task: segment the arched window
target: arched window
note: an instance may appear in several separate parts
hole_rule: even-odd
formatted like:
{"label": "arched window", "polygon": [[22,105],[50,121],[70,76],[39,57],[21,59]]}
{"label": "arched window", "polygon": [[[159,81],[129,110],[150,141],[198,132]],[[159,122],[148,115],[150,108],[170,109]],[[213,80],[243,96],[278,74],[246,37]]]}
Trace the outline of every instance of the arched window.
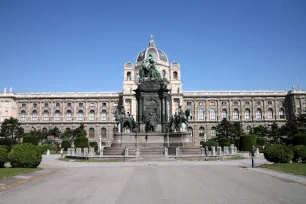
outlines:
{"label": "arched window", "polygon": [[201,107],[198,111],[198,120],[204,120],[204,111]]}
{"label": "arched window", "polygon": [[202,138],[205,136],[205,131],[204,127],[200,127],[199,130],[199,137]]}
{"label": "arched window", "polygon": [[72,121],[72,114],[71,110],[68,110],[66,114],[66,120],[68,121]]}
{"label": "arched window", "polygon": [[251,126],[247,126],[246,129],[246,134],[250,134],[252,129]]}
{"label": "arched window", "polygon": [[285,119],[285,112],[283,108],[280,108],[279,111],[279,115],[281,119]]}
{"label": "arched window", "polygon": [[43,115],[43,119],[44,121],[48,121],[49,119],[49,114],[47,110],[45,110]]}
{"label": "arched window", "polygon": [[273,119],[273,109],[269,108],[268,111],[268,119]]}
{"label": "arched window", "polygon": [[78,111],[77,120],[79,121],[83,121],[84,119],[84,115],[82,110],[80,110]]}
{"label": "arched window", "polygon": [[102,138],[106,138],[106,128],[101,128],[101,136]]}
{"label": "arched window", "polygon": [[91,139],[95,137],[95,132],[94,128],[90,128],[89,131],[89,138],[91,138]]}
{"label": "arched window", "polygon": [[131,72],[127,72],[127,80],[130,81],[131,79]]}
{"label": "arched window", "polygon": [[216,129],[217,128],[213,127],[211,129],[211,136],[214,137],[216,136]]}
{"label": "arched window", "polygon": [[245,120],[250,120],[250,109],[246,108],[248,109],[245,109]]}
{"label": "arched window", "polygon": [[101,115],[101,119],[102,121],[106,121],[107,119],[107,114],[106,110],[102,110]]}
{"label": "arched window", "polygon": [[90,121],[94,121],[95,119],[95,111],[93,110],[91,110],[89,114],[89,119]]}
{"label": "arched window", "polygon": [[259,107],[256,111],[256,118],[257,120],[261,120],[262,118],[262,112],[260,108]]}
{"label": "arched window", "polygon": [[55,111],[54,120],[56,121],[60,121],[60,111],[58,110]]}
{"label": "arched window", "polygon": [[166,78],[166,71],[164,70],[163,69],[162,74],[163,78]]}
{"label": "arched window", "polygon": [[37,112],[36,110],[33,110],[32,115],[31,117],[33,121],[37,121],[38,117]]}
{"label": "arched window", "polygon": [[47,128],[43,128],[42,131],[42,132],[46,134],[48,131],[48,129]]}
{"label": "arched window", "polygon": [[210,111],[210,120],[216,120],[216,114],[215,109],[211,108]]}
{"label": "arched window", "polygon": [[239,120],[239,113],[238,109],[234,109],[233,114],[233,120]]}
{"label": "arched window", "polygon": [[193,137],[193,131],[192,127],[188,127],[188,132],[191,133],[191,137]]}
{"label": "arched window", "polygon": [[175,70],[173,73],[173,79],[177,80],[178,78],[178,74]]}
{"label": "arched window", "polygon": [[21,113],[21,118],[20,116],[21,121],[26,121],[26,116],[27,118],[26,113],[26,111],[22,110]]}
{"label": "arched window", "polygon": [[227,119],[227,110],[226,109],[222,109],[221,115],[222,119]]}

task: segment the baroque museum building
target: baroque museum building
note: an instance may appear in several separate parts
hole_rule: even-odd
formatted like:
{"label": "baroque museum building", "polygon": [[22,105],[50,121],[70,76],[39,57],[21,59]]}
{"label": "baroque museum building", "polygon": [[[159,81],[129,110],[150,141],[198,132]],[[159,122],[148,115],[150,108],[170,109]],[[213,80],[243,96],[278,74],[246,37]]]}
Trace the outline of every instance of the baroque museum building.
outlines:
{"label": "baroque museum building", "polygon": [[133,90],[137,89],[138,75],[139,71],[142,67],[142,63],[150,53],[152,54],[160,71],[163,78],[167,78],[169,82],[168,86],[169,92],[168,115],[174,114],[181,105],[184,111],[188,107],[191,111],[188,130],[192,133],[193,140],[205,141],[216,136],[216,126],[224,117],[231,121],[240,121],[245,133],[249,133],[252,127],[260,125],[268,127],[274,122],[281,126],[288,120],[292,119],[298,115],[306,113],[306,91],[301,90],[300,87],[287,91],[267,91],[263,90],[255,91],[183,91],[181,79],[181,68],[179,63],[175,62],[169,62],[167,55],[161,50],[157,48],[155,42],[151,39],[148,47],[138,54],[135,64],[131,62],[124,63],[124,79],[122,92],[79,92],[57,93],[13,93],[11,88],[0,94],[0,123],[5,119],[11,117],[17,118],[26,132],[33,130],[40,130],[45,131],[51,128],[58,127],[62,133],[68,128],[73,129],[79,127],[80,124],[84,124],[87,135],[90,141],[96,141],[102,138],[102,142],[106,145],[110,145],[112,141],[114,132],[117,131],[116,123],[114,113],[118,104],[124,105],[126,111],[136,118],[136,99]]}

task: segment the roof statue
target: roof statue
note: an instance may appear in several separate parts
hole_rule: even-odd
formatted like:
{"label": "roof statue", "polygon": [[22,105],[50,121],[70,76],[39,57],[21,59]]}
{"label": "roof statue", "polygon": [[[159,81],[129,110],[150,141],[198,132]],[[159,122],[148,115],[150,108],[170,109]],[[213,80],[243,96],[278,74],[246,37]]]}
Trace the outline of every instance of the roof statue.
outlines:
{"label": "roof statue", "polygon": [[147,79],[161,79],[161,76],[159,68],[156,66],[156,62],[154,61],[152,53],[151,55],[150,53],[144,61],[143,61],[142,65],[142,69],[140,71],[140,80]]}

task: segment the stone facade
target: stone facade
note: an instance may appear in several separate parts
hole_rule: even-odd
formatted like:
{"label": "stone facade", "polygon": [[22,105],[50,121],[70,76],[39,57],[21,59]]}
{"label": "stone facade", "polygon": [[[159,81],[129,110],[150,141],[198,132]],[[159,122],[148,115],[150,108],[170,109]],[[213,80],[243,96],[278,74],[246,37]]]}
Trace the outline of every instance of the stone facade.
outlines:
{"label": "stone facade", "polygon": [[184,109],[191,108],[191,113],[189,129],[192,134],[194,140],[204,141],[215,136],[215,126],[225,117],[231,121],[240,121],[245,132],[251,128],[260,125],[268,126],[275,122],[282,126],[288,120],[293,118],[299,114],[306,114],[306,92],[299,87],[288,91],[183,91],[182,87],[180,71],[181,67],[179,63],[175,62],[170,63],[165,53],[156,47],[155,41],[151,40],[147,49],[143,50],[136,58],[136,63],[129,62],[124,65],[124,75],[123,88],[122,92],[58,93],[13,93],[12,89],[0,93],[0,123],[6,118],[13,117],[18,118],[26,132],[34,129],[39,130],[46,130],[50,128],[57,127],[63,132],[68,128],[73,129],[77,127],[81,124],[84,124],[90,141],[99,141],[101,136],[102,142],[107,145],[111,144],[116,127],[113,113],[118,104],[123,104],[126,111],[131,113],[136,119],[136,98],[133,91],[137,88],[138,77],[142,62],[148,54],[153,54],[161,73],[162,77],[169,81],[168,88],[170,90],[167,107],[168,115],[175,113],[181,104]]}

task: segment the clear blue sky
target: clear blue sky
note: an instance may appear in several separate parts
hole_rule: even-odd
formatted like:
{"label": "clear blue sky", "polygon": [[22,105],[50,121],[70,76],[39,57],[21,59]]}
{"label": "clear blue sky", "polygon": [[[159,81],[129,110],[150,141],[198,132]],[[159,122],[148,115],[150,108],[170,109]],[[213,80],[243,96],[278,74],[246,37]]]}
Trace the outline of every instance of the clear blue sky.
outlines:
{"label": "clear blue sky", "polygon": [[294,83],[296,87],[300,83],[302,88],[306,90],[306,0],[254,0],[168,1],[164,0],[144,1],[115,1],[39,0],[35,1],[27,0],[0,0],[0,89],[13,87],[14,92],[67,92],[102,91],[121,91],[123,79],[123,64],[130,60],[135,63],[137,54],[147,47],[152,32],[158,48],[166,53],[171,61],[178,61],[182,67],[183,90],[289,90]]}

